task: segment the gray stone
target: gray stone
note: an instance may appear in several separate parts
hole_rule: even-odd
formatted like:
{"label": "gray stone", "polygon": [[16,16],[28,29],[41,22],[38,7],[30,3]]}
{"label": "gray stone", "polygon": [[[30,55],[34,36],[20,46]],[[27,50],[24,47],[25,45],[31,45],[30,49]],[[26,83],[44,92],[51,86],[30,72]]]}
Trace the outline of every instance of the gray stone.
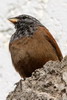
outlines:
{"label": "gray stone", "polygon": [[44,68],[36,69],[35,72],[33,72],[31,77],[27,78],[25,79],[27,80],[20,80],[17,84],[15,90],[10,93],[9,94],[6,99],[7,100],[67,100],[67,57],[65,57],[61,62],[57,61],[50,61],[46,63],[43,67]]}

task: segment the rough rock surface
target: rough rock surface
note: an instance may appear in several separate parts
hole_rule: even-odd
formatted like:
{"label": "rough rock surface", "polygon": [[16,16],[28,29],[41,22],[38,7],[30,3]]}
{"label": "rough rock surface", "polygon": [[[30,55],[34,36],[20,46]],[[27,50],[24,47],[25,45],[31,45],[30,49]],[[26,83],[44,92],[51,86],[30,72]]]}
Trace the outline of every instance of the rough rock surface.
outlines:
{"label": "rough rock surface", "polygon": [[43,68],[35,70],[35,72],[33,72],[31,77],[27,78],[25,79],[27,80],[20,80],[17,84],[15,89],[8,95],[6,100],[67,100],[67,55],[61,62],[57,61],[50,61],[46,63],[43,67]]}

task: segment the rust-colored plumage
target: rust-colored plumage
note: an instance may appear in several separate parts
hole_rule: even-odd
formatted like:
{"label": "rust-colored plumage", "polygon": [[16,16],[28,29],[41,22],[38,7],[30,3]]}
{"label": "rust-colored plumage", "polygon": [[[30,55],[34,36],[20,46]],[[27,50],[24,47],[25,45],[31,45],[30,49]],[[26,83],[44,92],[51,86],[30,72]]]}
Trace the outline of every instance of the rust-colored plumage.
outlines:
{"label": "rust-colored plumage", "polygon": [[[15,35],[12,36],[11,41],[9,45],[9,47],[11,54],[12,61],[15,68],[18,73],[19,71],[20,76],[24,78],[27,77],[31,76],[32,73],[35,69],[43,67],[43,66],[47,61],[51,60],[55,61],[56,60],[62,61],[61,60],[63,57],[61,52],[55,40],[48,30],[42,25],[40,24],[38,20],[37,20],[32,17],[26,16],[28,15],[22,15],[22,17],[15,17],[21,19],[25,16],[24,21],[24,22],[22,22],[22,24],[19,23],[22,27],[20,29],[20,26],[18,26],[17,25],[17,21],[16,24],[14,21],[14,25],[15,24],[17,29],[18,29],[18,28],[19,27],[19,29],[20,30],[22,31],[20,32],[17,30],[16,32]],[[25,18],[28,18],[26,21]],[[32,20],[29,21],[29,19],[30,19]],[[26,23],[27,21],[29,22],[27,23]],[[24,24],[24,26],[22,25],[23,24]],[[18,34],[19,32],[19,35],[16,34]],[[33,22],[34,20],[34,24]],[[26,30],[27,28],[27,32]],[[23,35],[20,35],[21,34]]]}

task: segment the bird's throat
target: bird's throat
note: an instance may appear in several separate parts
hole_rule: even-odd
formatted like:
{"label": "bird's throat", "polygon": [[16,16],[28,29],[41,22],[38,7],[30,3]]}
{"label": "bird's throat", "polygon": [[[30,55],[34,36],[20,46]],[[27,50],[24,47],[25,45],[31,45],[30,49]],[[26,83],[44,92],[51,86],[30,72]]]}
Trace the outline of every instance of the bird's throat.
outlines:
{"label": "bird's throat", "polygon": [[20,27],[18,27],[16,31],[12,36],[10,42],[14,42],[12,41],[22,38],[20,37],[30,36],[34,34],[37,29],[37,27],[35,26],[31,26],[33,25],[29,26],[31,25],[27,26],[29,25],[25,26],[27,25]]}

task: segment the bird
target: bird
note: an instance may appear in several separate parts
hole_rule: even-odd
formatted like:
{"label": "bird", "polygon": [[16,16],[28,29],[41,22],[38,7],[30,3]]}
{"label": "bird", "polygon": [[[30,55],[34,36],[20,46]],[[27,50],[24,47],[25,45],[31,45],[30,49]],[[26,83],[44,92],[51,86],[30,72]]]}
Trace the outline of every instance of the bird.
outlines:
{"label": "bird", "polygon": [[11,56],[12,62],[15,69],[19,74],[21,77],[25,79],[25,78],[30,77],[35,70],[39,68],[43,67],[43,66],[46,62],[50,60],[54,61],[58,60],[61,61],[63,57],[63,56],[59,47],[56,41],[47,28],[43,25],[42,24],[39,20],[29,15],[23,14],[21,15],[17,15],[19,16],[13,17],[8,19],[10,22],[14,24],[16,32],[11,36],[9,44],[9,49]]}

